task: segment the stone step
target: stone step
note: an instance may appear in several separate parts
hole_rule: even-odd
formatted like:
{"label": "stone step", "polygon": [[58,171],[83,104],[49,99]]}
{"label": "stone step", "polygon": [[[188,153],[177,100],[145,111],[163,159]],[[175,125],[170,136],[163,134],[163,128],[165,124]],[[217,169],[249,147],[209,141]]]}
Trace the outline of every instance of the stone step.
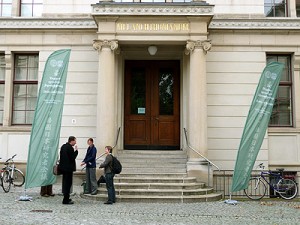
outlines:
{"label": "stone step", "polygon": [[[172,202],[176,203],[189,202],[214,201],[222,198],[222,194],[218,193],[213,193],[213,188],[207,188],[205,184],[197,181],[195,177],[188,177],[186,164],[187,160],[186,152],[180,151],[130,150],[122,150],[124,151],[119,151],[117,157],[121,162],[123,167],[122,172],[114,177],[115,188],[118,202]],[[107,192],[105,184],[100,184],[97,195],[81,195],[85,198],[90,198],[96,200],[107,201]]]}
{"label": "stone step", "polygon": [[163,157],[167,157],[169,155],[181,155],[186,156],[186,152],[181,150],[122,150],[118,151],[118,156],[123,155],[147,155],[147,156],[151,155],[155,155]]}
{"label": "stone step", "polygon": [[116,174],[115,179],[119,177],[148,177],[165,178],[172,178],[170,177],[176,178],[180,178],[180,177],[184,178],[188,177],[187,173],[186,172],[182,172],[178,173],[174,172],[165,173],[157,172],[151,171],[153,172],[146,172],[136,171],[128,173],[124,171],[121,171],[123,172],[119,175],[117,175]]}
{"label": "stone step", "polygon": [[132,163],[124,163],[123,161],[119,161],[122,163],[122,167],[131,168],[131,167],[140,168],[146,167],[147,168],[156,168],[173,167],[177,167],[184,168],[186,167],[186,163],[173,163],[167,162],[159,163],[155,162],[151,163],[138,162]]}
{"label": "stone step", "polygon": [[[137,195],[116,195],[116,199],[117,203],[120,202],[128,202],[157,203],[191,203],[200,202],[217,201],[221,199],[222,199],[222,193],[211,193],[209,194],[201,195],[171,196],[159,196]],[[87,195],[80,194],[84,198],[101,201],[106,201],[107,199],[107,194]]]}
{"label": "stone step", "polygon": [[[117,195],[121,196],[122,195],[138,195],[157,196],[177,196],[196,195],[203,195],[212,193],[214,191],[211,189],[200,189],[202,188],[196,189],[180,189],[182,190],[176,189],[128,189],[121,189],[115,188],[116,194]],[[106,188],[103,187],[98,189],[98,193],[101,194],[107,194]]]}
{"label": "stone step", "polygon": [[157,168],[126,168],[126,167],[122,169],[122,173],[134,173],[138,171],[138,172],[143,173],[158,173],[156,174],[163,173],[185,173],[187,172],[186,168],[167,167]]}
{"label": "stone step", "polygon": [[196,183],[196,178],[194,177],[161,177],[157,176],[153,177],[142,176],[138,177],[129,177],[119,176],[115,176],[114,180],[115,184],[116,182],[121,183],[162,183],[167,184],[172,183],[181,184],[185,184]]}
{"label": "stone step", "polygon": [[[149,190],[150,189],[168,189],[187,190],[198,189],[203,188],[201,189],[205,188],[205,184],[203,183],[188,183],[184,184],[172,183],[114,183],[115,188],[120,190],[133,189],[145,189]],[[101,189],[102,188],[105,188],[105,184],[100,184]]]}
{"label": "stone step", "polygon": [[165,163],[175,164],[179,163],[180,164],[186,164],[187,160],[186,158],[124,158],[118,157],[121,163],[125,164],[129,163],[130,164],[134,163],[145,164],[149,163],[150,164],[156,164]]}

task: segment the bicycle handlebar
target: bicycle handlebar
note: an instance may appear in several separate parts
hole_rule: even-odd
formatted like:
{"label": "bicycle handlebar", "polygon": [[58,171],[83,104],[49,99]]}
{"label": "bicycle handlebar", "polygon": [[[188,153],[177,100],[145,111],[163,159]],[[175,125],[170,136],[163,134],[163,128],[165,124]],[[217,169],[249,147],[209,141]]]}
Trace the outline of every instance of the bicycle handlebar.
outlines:
{"label": "bicycle handlebar", "polygon": [[13,160],[13,158],[18,154],[16,154],[11,157],[12,158],[7,159],[5,163],[9,162],[9,161]]}
{"label": "bicycle handlebar", "polygon": [[266,167],[262,164],[264,163],[260,163],[257,167],[262,168],[260,169],[264,169]]}

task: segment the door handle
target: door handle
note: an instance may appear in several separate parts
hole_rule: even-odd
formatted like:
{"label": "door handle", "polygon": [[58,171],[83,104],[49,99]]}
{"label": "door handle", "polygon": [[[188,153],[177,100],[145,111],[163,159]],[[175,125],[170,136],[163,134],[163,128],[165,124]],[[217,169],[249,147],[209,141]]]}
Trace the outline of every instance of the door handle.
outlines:
{"label": "door handle", "polygon": [[155,117],[156,120],[159,120],[159,117]]}

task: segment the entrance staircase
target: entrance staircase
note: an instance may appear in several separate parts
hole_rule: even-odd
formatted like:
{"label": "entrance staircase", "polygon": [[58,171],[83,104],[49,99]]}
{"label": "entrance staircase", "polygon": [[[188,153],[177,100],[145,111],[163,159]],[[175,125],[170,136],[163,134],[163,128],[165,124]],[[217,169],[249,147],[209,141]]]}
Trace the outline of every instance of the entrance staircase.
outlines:
{"label": "entrance staircase", "polygon": [[[218,193],[214,193],[212,188],[206,187],[204,183],[197,182],[195,177],[188,177],[186,168],[187,156],[185,152],[181,151],[152,151],[124,150],[118,152],[118,158],[121,162],[123,167],[122,173],[115,176],[114,180],[117,202],[139,202],[182,203],[193,202],[214,201],[222,199],[222,194]],[[100,184],[97,195],[90,195],[88,194],[82,195],[82,197],[97,200],[107,200],[107,193],[105,184]]]}

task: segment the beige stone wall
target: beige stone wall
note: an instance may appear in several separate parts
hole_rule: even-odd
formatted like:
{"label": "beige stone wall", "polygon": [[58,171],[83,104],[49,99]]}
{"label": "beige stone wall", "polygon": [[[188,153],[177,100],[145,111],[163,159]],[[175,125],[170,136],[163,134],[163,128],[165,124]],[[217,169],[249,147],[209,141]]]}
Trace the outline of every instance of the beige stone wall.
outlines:
{"label": "beige stone wall", "polygon": [[[86,142],[89,137],[96,138],[96,113],[97,85],[98,63],[98,55],[92,46],[92,41],[96,38],[95,31],[66,31],[62,32],[48,31],[23,31],[13,32],[8,31],[0,33],[0,51],[24,53],[39,52],[39,84],[40,84],[46,60],[53,51],[66,48],[71,48],[71,53],[67,77],[67,81],[63,113],[61,131],[60,145],[67,141],[68,136],[73,135],[78,137],[78,144],[80,151],[78,159],[80,160],[84,157],[87,145]],[[27,160],[27,156],[30,136],[30,127],[25,128],[18,126],[0,126],[0,157],[7,158],[16,153],[18,154],[16,161],[23,162]],[[5,94],[5,98],[9,98],[11,90],[6,90]]]}
{"label": "beige stone wall", "polygon": [[[295,54],[298,50],[299,44],[297,40],[299,37],[296,32],[275,32],[264,31],[258,32],[238,31],[218,32],[210,31],[210,38],[212,40],[213,46],[212,50],[207,54],[208,110],[208,158],[224,169],[233,169],[246,118],[262,71],[266,63],[266,53],[288,53]],[[295,128],[269,129],[257,158],[257,162],[264,162],[271,167],[280,162],[284,165],[299,165],[300,144],[300,131],[298,123]],[[299,115],[299,102],[297,99],[298,94],[294,92],[294,114],[296,119]],[[294,87],[299,86],[299,79],[295,79],[300,75],[296,72],[294,73]],[[285,157],[288,153],[289,157]]]}
{"label": "beige stone wall", "polygon": [[47,15],[54,14],[60,14],[60,16],[64,16],[63,15],[67,16],[71,14],[82,14],[82,15],[86,14],[90,14],[92,10],[91,4],[95,4],[99,2],[100,1],[94,0],[62,0],[44,0],[43,3],[43,14]]}

